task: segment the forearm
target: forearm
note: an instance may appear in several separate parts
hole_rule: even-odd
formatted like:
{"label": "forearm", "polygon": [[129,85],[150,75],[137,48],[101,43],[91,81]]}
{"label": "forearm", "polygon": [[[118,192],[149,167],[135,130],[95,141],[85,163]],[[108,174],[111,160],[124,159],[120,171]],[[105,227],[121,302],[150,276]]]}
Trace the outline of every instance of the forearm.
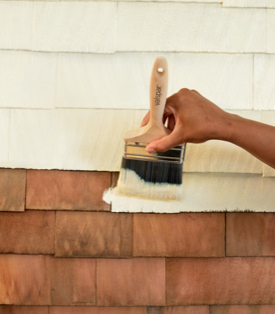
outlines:
{"label": "forearm", "polygon": [[246,119],[241,117],[237,115],[230,115],[230,121],[228,124],[227,138],[224,139],[244,149],[260,160],[274,168],[275,168],[275,127],[265,124],[251,120]]}

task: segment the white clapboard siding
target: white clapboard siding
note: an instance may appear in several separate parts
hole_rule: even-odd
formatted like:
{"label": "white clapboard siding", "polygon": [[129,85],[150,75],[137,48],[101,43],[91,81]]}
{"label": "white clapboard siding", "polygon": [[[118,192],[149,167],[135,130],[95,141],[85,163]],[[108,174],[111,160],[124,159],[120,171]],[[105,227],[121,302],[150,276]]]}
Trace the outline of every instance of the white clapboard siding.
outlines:
{"label": "white clapboard siding", "polygon": [[234,7],[253,8],[275,8],[275,4],[274,0],[223,0],[223,6],[226,7]]}
{"label": "white clapboard siding", "polygon": [[274,89],[275,83],[275,55],[271,54],[259,54],[254,56],[254,109],[259,110],[275,110],[275,87]]}
{"label": "white clapboard siding", "polygon": [[[187,144],[186,155],[186,161],[183,168],[184,172],[212,172],[245,173],[255,173],[262,174],[263,170],[263,163],[249,153],[235,145],[225,142],[217,141],[209,141],[202,144]],[[230,111],[230,112],[255,121],[262,122],[262,112],[258,111]]]}
{"label": "white clapboard siding", "polygon": [[[123,134],[128,130],[138,127],[147,110],[139,110],[67,109],[43,110],[11,109],[10,141],[9,146],[9,162],[6,167],[46,169],[87,170],[119,171],[124,146]],[[200,145],[187,144],[187,152],[184,164],[184,171],[197,172],[225,172],[248,173],[262,173],[263,165],[257,160],[242,149],[221,141],[216,143],[210,142]],[[258,120],[260,112],[258,114],[242,111],[241,115],[245,117],[253,117]]]}
{"label": "white clapboard siding", "polygon": [[56,80],[56,65],[57,57],[56,53],[49,54],[45,53],[36,53],[25,51],[0,51],[0,108],[53,108],[55,102]]}
{"label": "white clapboard siding", "polygon": [[9,150],[9,135],[10,113],[10,109],[0,109],[0,167],[4,166],[8,164]]}
{"label": "white clapboard siding", "polygon": [[32,49],[39,51],[89,52],[104,53],[111,53],[115,51],[116,39],[116,3],[112,2],[90,2],[77,1],[75,2],[34,2],[34,11],[33,34]]}
{"label": "white clapboard siding", "polygon": [[[223,0],[169,0],[170,3],[171,2],[182,2],[191,3],[189,2],[196,3],[218,3],[222,4]],[[79,0],[77,1],[88,2],[116,2],[123,1],[123,2],[127,1],[131,2],[132,1],[136,1],[138,0]],[[29,1],[36,2],[34,1],[40,2],[38,1],[57,2],[74,2],[77,0],[15,0],[18,1]],[[167,2],[168,0],[152,0],[155,2]],[[148,2],[148,0],[139,0],[139,1],[143,1]],[[10,1],[8,0],[0,0],[1,1]],[[274,0],[269,0],[272,1]]]}
{"label": "white clapboard siding", "polygon": [[111,195],[108,193],[104,198],[112,202],[112,212],[149,212],[166,213],[189,212],[218,211],[222,212],[227,211],[242,211],[265,212],[274,212],[275,196],[275,178],[264,178],[259,175],[237,174],[184,173],[182,180],[182,197],[181,201],[166,201],[143,199],[132,197]]}
{"label": "white clapboard siding", "polygon": [[56,107],[69,108],[112,108],[135,109],[149,109],[149,84],[152,66],[155,58],[159,55],[165,56],[168,61],[169,73],[168,96],[185,87],[197,90],[206,97],[210,99],[224,109],[252,109],[253,73],[253,55],[247,54],[216,54],[188,53],[132,53],[100,54],[91,54],[59,53],[58,58],[57,87],[57,96]]}
{"label": "white clapboard siding", "polygon": [[265,52],[266,16],[265,10],[236,8],[225,8],[218,4],[172,3],[168,3],[118,2],[118,21],[117,50],[122,51],[187,51],[210,52]]}
{"label": "white clapboard siding", "polygon": [[[159,54],[153,53],[127,53],[105,54],[62,54],[60,53],[58,57],[57,88],[57,98],[56,107],[79,108],[110,108],[139,109],[149,109],[149,86],[151,71],[155,59]],[[166,57],[168,61],[170,71],[172,71],[172,54],[165,54],[161,54]],[[172,87],[169,82],[169,89],[168,94],[172,93]]]}
{"label": "white clapboard siding", "polygon": [[10,141],[10,166],[26,168],[47,169],[88,170],[106,171],[119,170],[124,147],[123,136],[126,130],[130,129],[134,126],[138,126],[146,111],[120,110],[95,110],[84,109],[80,110],[70,109],[40,110],[32,110],[12,109],[11,114]]}
{"label": "white clapboard siding", "polygon": [[[262,121],[267,124],[275,126],[275,111],[263,111],[262,116]],[[268,177],[275,177],[275,169],[265,164],[264,165],[263,172],[263,176]]]}
{"label": "white clapboard siding", "polygon": [[23,49],[27,50],[31,49],[32,26],[33,20],[33,2],[29,1],[0,1],[0,49]]}
{"label": "white clapboard siding", "polygon": [[177,91],[183,87],[196,90],[216,104],[225,109],[252,109],[253,69],[253,56],[248,54],[219,54],[211,53],[207,54],[203,53],[175,53],[173,56],[173,66],[170,72],[170,80],[174,91]]}
{"label": "white clapboard siding", "polygon": [[[275,53],[275,40],[274,42],[275,34],[275,11],[274,9],[265,10],[267,11],[266,15],[267,13],[267,45],[266,52],[269,53]],[[275,6],[275,1],[274,3],[274,8]]]}

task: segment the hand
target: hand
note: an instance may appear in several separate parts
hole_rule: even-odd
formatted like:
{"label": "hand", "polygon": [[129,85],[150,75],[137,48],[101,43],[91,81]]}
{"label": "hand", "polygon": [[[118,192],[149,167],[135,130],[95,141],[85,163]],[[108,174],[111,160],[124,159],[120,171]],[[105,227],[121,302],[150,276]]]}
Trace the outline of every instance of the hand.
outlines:
{"label": "hand", "polygon": [[[211,139],[230,140],[230,126],[233,115],[229,114],[201,95],[196,91],[184,88],[167,99],[164,111],[163,120],[164,124],[168,120],[168,128],[172,131],[170,134],[148,144],[146,148],[147,152],[152,153],[157,151],[164,152],[178,145],[189,142],[192,143],[202,143]],[[142,122],[141,127],[147,124],[149,120],[149,113],[147,113]]]}

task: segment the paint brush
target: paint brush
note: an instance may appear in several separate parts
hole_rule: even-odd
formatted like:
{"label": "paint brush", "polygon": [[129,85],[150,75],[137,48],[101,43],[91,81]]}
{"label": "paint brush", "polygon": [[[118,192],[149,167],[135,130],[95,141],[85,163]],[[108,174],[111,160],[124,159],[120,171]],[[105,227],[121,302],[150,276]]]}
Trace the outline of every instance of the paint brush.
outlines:
{"label": "paint brush", "polygon": [[167,60],[163,57],[157,57],[154,63],[151,75],[150,86],[150,118],[148,124],[137,129],[129,131],[124,135],[125,145],[125,150],[117,187],[117,193],[140,197],[158,199],[180,199],[182,190],[182,168],[185,150],[185,144],[180,146],[175,147],[165,152],[148,153],[145,149],[147,144],[162,137],[167,135],[171,132],[163,123],[163,114],[167,95],[168,79],[168,67]]}

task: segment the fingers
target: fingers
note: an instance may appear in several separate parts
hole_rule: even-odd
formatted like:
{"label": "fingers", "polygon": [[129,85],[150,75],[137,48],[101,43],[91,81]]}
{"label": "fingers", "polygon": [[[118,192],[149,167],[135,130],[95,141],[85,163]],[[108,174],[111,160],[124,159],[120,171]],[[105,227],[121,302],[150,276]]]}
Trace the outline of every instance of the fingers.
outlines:
{"label": "fingers", "polygon": [[141,127],[145,126],[145,124],[146,126],[149,121],[150,117],[150,112],[149,110],[143,119],[141,123]]}
{"label": "fingers", "polygon": [[180,144],[184,144],[181,141],[181,137],[177,130],[174,130],[173,132],[166,136],[162,137],[162,138],[157,140],[150,143],[146,146],[146,151],[149,153],[160,152],[164,152]]}

